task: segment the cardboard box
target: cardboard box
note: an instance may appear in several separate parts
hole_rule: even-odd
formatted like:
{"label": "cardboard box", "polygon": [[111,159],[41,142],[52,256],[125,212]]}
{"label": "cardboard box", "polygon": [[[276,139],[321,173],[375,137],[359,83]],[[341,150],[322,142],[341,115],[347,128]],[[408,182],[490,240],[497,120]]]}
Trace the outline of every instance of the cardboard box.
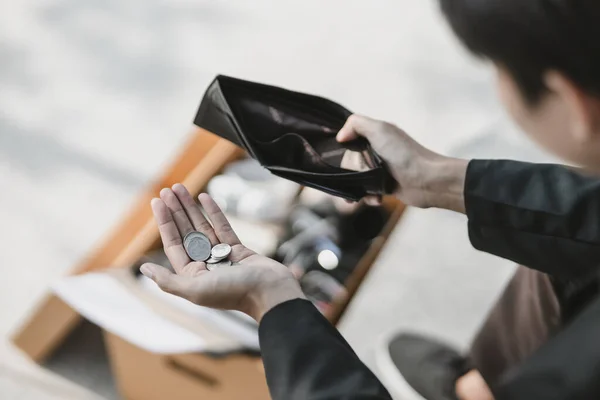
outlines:
{"label": "cardboard box", "polygon": [[[162,296],[171,296],[161,293],[159,297],[151,291],[146,290],[140,282],[144,277],[138,279],[129,271],[116,271],[108,274],[108,278],[113,280],[130,294],[141,301],[160,317],[172,322],[203,339],[203,343],[212,353],[168,353],[154,352],[131,343],[119,335],[111,332],[112,328],[102,331],[112,371],[120,393],[124,399],[133,400],[176,399],[180,400],[195,399],[235,399],[264,400],[269,398],[261,362],[258,356],[233,351],[229,354],[228,349],[239,348],[239,343],[231,334],[215,325],[206,323],[165,300]],[[134,335],[143,336],[145,330],[152,329],[144,323]],[[169,332],[162,328],[160,332]]]}
{"label": "cardboard box", "polygon": [[[200,353],[178,354],[162,354],[145,349],[126,340],[120,335],[106,331],[104,335],[113,372],[123,398],[130,400],[195,399],[269,399],[260,357],[244,354],[234,354],[215,356]],[[77,274],[105,270],[107,265],[117,270],[123,270],[135,264],[143,255],[160,246],[159,235],[149,207],[150,198],[157,196],[160,189],[181,181],[196,196],[227,163],[243,155],[237,147],[198,128],[182,154],[160,180],[143,194],[130,213],[102,246],[73,271]],[[14,343],[33,359],[39,362],[49,356],[79,322],[82,316],[55,295],[49,295],[14,338]],[[347,296],[337,299],[326,316],[334,325],[340,319],[377,257],[403,212],[404,206],[393,198],[383,204],[390,212],[390,216],[380,235],[375,239],[344,284],[347,289]],[[176,310],[155,302],[137,289],[129,274],[121,272],[111,273],[127,290],[169,321],[203,337],[211,343],[212,348],[226,349],[232,341],[223,330],[192,319]]]}
{"label": "cardboard box", "polygon": [[156,400],[160,399],[187,400],[209,399],[214,400],[231,400],[235,399],[254,400],[267,400],[269,396],[260,359],[254,356],[237,354],[217,358],[202,354],[158,355],[143,350],[110,333],[105,333],[105,338],[109,353],[112,368],[120,392],[125,400]]}

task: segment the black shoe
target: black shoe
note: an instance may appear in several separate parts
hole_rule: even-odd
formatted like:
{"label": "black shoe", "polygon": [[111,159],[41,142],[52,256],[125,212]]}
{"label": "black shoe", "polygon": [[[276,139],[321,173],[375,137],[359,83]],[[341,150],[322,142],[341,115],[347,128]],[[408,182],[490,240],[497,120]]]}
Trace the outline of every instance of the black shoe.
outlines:
{"label": "black shoe", "polygon": [[455,387],[456,380],[470,370],[467,360],[458,352],[446,344],[434,339],[410,333],[401,333],[386,341],[381,345],[376,356],[377,365],[382,381],[391,393],[401,399],[456,400]]}

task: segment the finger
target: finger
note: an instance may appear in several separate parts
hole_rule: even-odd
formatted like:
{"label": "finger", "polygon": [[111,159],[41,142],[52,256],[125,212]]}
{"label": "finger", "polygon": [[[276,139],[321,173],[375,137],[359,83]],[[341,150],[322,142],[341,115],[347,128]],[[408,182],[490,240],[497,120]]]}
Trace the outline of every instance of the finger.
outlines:
{"label": "finger", "polygon": [[218,244],[219,242],[212,226],[203,215],[201,210],[197,203],[194,200],[184,185],[178,183],[173,185],[172,189],[192,223],[195,230],[204,233],[209,239],[212,245]]}
{"label": "finger", "polygon": [[194,229],[190,220],[174,192],[168,188],[163,188],[160,193],[160,197],[168,207],[172,215],[174,221],[182,237],[193,231]]}
{"label": "finger", "polygon": [[164,249],[167,256],[173,267],[177,272],[181,271],[184,266],[191,262],[184,248],[181,235],[172,217],[172,215],[169,209],[161,199],[155,198],[151,202],[151,206],[155,219],[157,223]]}
{"label": "finger", "polygon": [[233,230],[229,222],[215,201],[206,193],[202,193],[198,197],[202,206],[206,212],[208,217],[212,223],[217,237],[222,242],[232,245],[241,244],[239,239]]}
{"label": "finger", "polygon": [[187,299],[191,298],[193,294],[189,279],[172,273],[172,272],[165,268],[156,264],[150,263],[145,263],[140,268],[141,273],[145,276],[151,279],[158,285],[161,290]]}

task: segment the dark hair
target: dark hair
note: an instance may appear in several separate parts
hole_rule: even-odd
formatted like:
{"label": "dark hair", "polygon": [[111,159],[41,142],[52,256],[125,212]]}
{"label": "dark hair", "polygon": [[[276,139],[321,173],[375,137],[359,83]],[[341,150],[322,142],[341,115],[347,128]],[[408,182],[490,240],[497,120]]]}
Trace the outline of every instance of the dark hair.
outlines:
{"label": "dark hair", "polygon": [[491,60],[504,67],[513,77],[527,100],[532,104],[537,102],[548,90],[543,81],[544,72],[553,69],[560,71],[568,77],[583,90],[591,95],[600,97],[600,0],[440,0],[441,7],[453,30],[470,51],[479,56]]}

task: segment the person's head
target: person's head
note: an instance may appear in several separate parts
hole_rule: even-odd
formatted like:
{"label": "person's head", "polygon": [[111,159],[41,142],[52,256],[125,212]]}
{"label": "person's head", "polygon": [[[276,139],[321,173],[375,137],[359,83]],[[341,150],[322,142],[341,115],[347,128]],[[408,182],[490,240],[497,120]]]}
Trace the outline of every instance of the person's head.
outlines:
{"label": "person's head", "polygon": [[600,0],[439,0],[443,11],[453,30],[470,51],[479,56],[492,61],[498,70],[498,80],[500,96],[509,112],[519,125],[539,143],[561,157],[588,167],[600,169]]}

